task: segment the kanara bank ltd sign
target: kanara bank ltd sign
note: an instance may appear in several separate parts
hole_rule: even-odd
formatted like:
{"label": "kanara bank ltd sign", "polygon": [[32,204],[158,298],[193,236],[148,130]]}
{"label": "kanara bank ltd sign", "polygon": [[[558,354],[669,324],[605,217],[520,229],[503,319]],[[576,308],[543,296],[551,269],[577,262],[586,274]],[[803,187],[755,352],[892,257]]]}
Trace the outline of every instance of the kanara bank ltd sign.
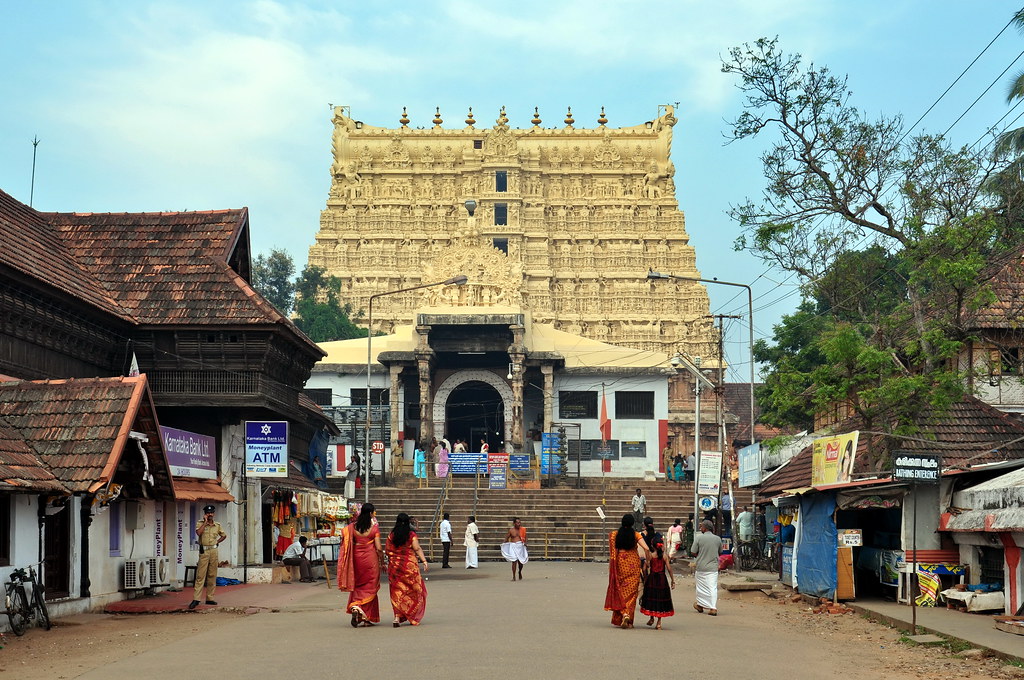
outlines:
{"label": "kanara bank ltd sign", "polygon": [[217,479],[217,451],[215,438],[175,428],[160,426],[161,438],[173,476],[212,479]]}

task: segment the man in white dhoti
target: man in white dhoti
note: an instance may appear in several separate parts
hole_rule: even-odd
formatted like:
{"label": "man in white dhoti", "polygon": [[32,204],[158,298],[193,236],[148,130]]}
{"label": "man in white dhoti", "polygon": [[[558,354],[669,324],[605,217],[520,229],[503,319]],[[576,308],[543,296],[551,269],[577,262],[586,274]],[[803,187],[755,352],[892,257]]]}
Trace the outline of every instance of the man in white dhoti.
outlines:
{"label": "man in white dhoti", "polygon": [[696,588],[696,602],[692,605],[698,613],[703,613],[707,609],[710,615],[717,616],[717,606],[719,566],[718,557],[721,550],[722,540],[713,533],[714,524],[708,520],[702,520],[699,526],[699,532],[695,537],[689,551],[696,556],[695,572]]}
{"label": "man in white dhoti", "polygon": [[509,530],[505,541],[501,546],[502,555],[508,561],[512,563],[512,581],[516,580],[517,565],[519,580],[522,580],[522,567],[528,560],[526,529],[522,527],[519,517],[514,517],[512,526]]}
{"label": "man in white dhoti", "polygon": [[466,569],[474,569],[478,567],[478,557],[479,531],[475,522],[475,516],[469,516],[465,535],[464,544],[466,548]]}

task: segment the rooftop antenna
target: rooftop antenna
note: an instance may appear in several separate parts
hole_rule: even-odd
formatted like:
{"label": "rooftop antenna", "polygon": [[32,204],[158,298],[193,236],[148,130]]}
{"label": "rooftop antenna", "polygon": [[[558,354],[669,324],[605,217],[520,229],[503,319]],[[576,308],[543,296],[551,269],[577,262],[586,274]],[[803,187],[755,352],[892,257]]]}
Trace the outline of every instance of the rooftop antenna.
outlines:
{"label": "rooftop antenna", "polygon": [[36,163],[37,148],[40,141],[37,136],[34,135],[32,142],[33,146],[33,154],[31,178],[30,191],[30,201],[29,206],[32,208],[34,196],[34,182]]}

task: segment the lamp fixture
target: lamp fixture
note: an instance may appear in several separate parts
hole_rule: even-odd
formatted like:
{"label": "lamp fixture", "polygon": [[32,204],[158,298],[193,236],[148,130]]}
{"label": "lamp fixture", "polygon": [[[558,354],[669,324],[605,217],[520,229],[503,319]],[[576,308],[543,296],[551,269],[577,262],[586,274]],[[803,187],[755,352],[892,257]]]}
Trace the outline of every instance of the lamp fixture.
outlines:
{"label": "lamp fixture", "polygon": [[477,202],[473,199],[469,199],[464,202],[464,205],[468,213],[469,217],[473,217],[477,206]]}

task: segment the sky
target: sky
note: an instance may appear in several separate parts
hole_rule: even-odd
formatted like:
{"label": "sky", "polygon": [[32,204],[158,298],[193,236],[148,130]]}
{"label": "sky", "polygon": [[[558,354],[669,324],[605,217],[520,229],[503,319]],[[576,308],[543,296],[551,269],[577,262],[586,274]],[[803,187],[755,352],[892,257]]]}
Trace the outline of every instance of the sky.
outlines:
{"label": "sky", "polygon": [[[1024,34],[1006,24],[1024,2],[934,0],[650,0],[646,2],[553,0],[543,3],[473,3],[463,0],[384,3],[337,0],[55,0],[36,2],[0,0],[0,189],[42,211],[105,212],[204,210],[249,207],[253,253],[285,248],[302,269],[330,188],[331,105],[350,105],[353,117],[374,125],[396,128],[404,105],[414,126],[428,126],[438,105],[446,126],[460,127],[470,105],[481,127],[504,105],[512,127],[527,127],[536,105],[546,124],[559,124],[570,105],[578,127],[594,127],[602,105],[612,127],[637,125],[656,116],[658,104],[678,103],[672,150],[678,197],[702,277],[752,285],[755,336],[764,338],[799,299],[797,280],[732,247],[740,229],[725,211],[761,193],[764,183],[758,154],[771,139],[724,144],[729,122],[743,109],[735,77],[721,73],[721,59],[732,46],[778,35],[782,49],[848,76],[854,104],[872,115],[901,115],[912,125],[937,101],[915,130],[945,133],[957,144],[975,144],[991,127],[1013,121],[1005,97],[1009,79],[1024,69]],[[709,285],[713,313],[742,315],[726,327],[726,353],[735,381],[748,379],[747,301],[733,286]],[[940,101],[940,96],[980,53],[980,58]],[[39,139],[32,191],[33,140]]]}

